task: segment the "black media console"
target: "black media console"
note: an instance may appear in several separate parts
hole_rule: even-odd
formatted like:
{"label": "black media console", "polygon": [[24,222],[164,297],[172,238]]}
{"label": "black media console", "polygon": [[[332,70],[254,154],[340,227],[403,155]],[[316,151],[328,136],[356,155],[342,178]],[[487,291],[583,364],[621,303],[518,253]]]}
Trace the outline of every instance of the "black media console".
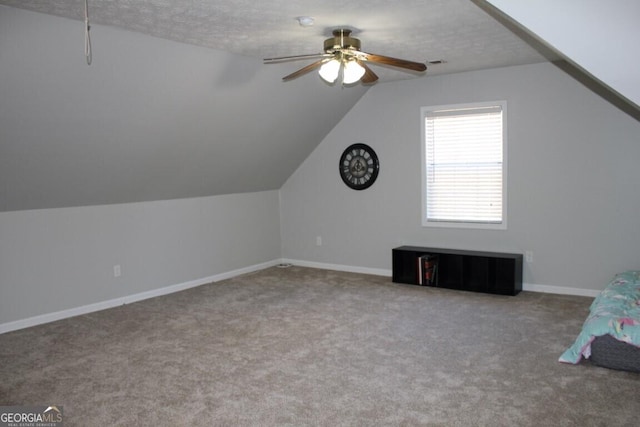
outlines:
{"label": "black media console", "polygon": [[[393,282],[417,285],[419,284],[447,288],[506,295],[517,295],[522,289],[523,255],[518,254],[432,248],[409,246],[404,246],[392,249]],[[431,266],[435,264],[435,270]]]}

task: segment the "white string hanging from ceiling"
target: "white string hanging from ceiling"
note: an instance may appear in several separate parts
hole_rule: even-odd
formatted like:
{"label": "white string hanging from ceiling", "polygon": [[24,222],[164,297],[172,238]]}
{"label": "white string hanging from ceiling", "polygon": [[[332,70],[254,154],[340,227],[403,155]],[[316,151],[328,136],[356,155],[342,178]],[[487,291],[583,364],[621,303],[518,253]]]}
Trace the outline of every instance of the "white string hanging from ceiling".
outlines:
{"label": "white string hanging from ceiling", "polygon": [[85,54],[87,65],[91,65],[92,61],[92,52],[90,34],[89,12],[88,11],[88,0],[85,0],[85,15],[84,13],[85,19]]}

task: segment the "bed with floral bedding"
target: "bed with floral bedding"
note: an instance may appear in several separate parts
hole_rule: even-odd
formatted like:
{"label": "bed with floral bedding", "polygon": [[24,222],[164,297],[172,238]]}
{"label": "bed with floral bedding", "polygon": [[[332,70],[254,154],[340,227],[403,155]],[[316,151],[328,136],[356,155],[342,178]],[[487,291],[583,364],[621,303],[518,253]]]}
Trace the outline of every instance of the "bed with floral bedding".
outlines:
{"label": "bed with floral bedding", "polygon": [[590,307],[590,313],[584,323],[582,330],[573,345],[561,355],[560,362],[576,364],[583,358],[590,359],[594,364],[609,368],[636,372],[640,372],[640,271],[627,271],[616,275],[600,294],[596,297]]}

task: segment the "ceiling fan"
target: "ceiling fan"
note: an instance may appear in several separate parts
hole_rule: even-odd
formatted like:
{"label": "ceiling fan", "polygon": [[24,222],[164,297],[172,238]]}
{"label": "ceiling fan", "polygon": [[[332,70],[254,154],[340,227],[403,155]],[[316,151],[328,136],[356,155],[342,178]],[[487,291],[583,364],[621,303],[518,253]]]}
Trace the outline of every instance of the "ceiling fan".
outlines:
{"label": "ceiling fan", "polygon": [[333,37],[325,40],[324,45],[324,53],[270,58],[265,58],[264,63],[268,64],[288,61],[319,58],[318,60],[284,77],[282,81],[288,81],[297,78],[320,67],[319,73],[322,78],[329,83],[333,83],[342,75],[342,83],[347,85],[361,81],[365,84],[371,84],[377,81],[378,77],[367,64],[367,62],[381,64],[418,72],[424,72],[427,68],[425,63],[416,62],[363,52],[360,48],[361,44],[359,39],[350,36],[352,30],[342,28],[333,30]]}

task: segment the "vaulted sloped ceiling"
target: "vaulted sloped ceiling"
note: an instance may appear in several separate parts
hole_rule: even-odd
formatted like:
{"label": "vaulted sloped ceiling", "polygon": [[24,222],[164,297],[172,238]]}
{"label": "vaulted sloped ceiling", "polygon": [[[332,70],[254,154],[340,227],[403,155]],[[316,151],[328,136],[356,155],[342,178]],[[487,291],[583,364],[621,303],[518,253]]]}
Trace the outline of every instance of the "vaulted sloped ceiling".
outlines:
{"label": "vaulted sloped ceiling", "polygon": [[177,43],[106,27],[95,29],[92,66],[86,66],[82,52],[82,32],[73,21],[3,7],[0,17],[0,198],[2,210],[11,210],[133,202],[277,189],[361,96],[367,90],[362,87],[344,89],[324,85],[318,78],[301,79],[283,84],[281,74],[297,66],[289,63],[279,67],[266,67],[258,59]]}
{"label": "vaulted sloped ceiling", "polygon": [[640,2],[629,1],[604,2],[597,0],[539,0],[535,2],[528,0],[471,0],[531,44],[551,51],[563,61],[555,61],[559,66],[585,85],[634,118],[640,121],[640,59],[634,53],[640,40],[640,28],[637,21],[640,16]]}
{"label": "vaulted sloped ceiling", "polygon": [[[373,90],[361,85],[350,87],[328,86],[313,73],[283,84],[281,77],[307,64],[301,61],[264,66],[261,57],[318,52],[333,26],[347,25],[356,29],[366,51],[421,61],[444,58],[448,63],[433,67],[422,77],[376,66],[376,71],[381,77],[379,84],[399,78],[426,78],[434,74],[538,62],[546,59],[472,3],[465,0],[404,0],[396,2],[235,1],[89,0],[92,22],[93,64],[85,64],[82,15],[84,2],[79,0],[25,1],[0,0],[0,12],[0,211],[136,202],[278,189],[366,91]],[[294,18],[300,15],[315,16],[316,26],[302,29]],[[388,100],[390,108],[402,100]]]}

